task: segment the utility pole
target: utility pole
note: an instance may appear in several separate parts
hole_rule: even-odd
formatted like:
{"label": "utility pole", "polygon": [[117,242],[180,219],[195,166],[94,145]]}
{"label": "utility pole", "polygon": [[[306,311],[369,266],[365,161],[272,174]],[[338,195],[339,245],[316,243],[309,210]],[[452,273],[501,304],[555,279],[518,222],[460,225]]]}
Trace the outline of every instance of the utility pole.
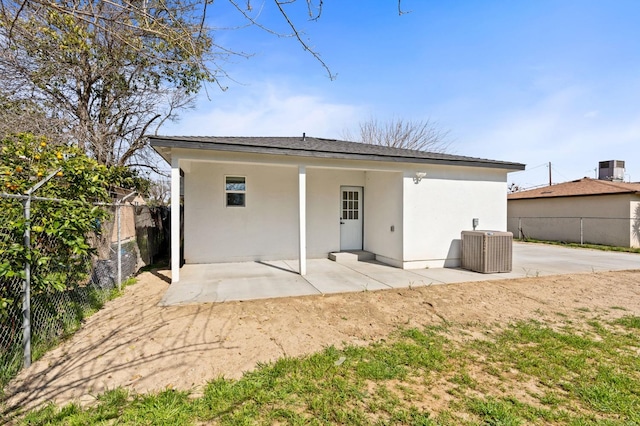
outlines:
{"label": "utility pole", "polygon": [[552,173],[551,162],[548,163],[549,180],[549,186],[553,185],[552,184]]}

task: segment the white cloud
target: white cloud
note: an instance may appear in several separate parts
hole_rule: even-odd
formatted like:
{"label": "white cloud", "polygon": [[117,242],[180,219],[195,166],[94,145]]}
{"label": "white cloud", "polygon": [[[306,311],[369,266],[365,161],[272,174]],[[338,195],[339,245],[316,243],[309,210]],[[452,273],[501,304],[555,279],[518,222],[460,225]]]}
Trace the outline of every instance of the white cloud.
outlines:
{"label": "white cloud", "polygon": [[548,168],[544,165],[552,161],[553,183],[595,175],[593,169],[603,160],[626,160],[627,171],[636,181],[640,174],[640,111],[633,103],[622,101],[616,103],[622,107],[588,105],[594,108],[585,114],[585,104],[589,103],[590,93],[573,87],[550,94],[530,105],[512,109],[497,118],[495,112],[481,125],[465,131],[469,136],[467,145],[462,150],[470,155],[527,163],[527,171],[512,174],[509,179],[525,187],[543,184],[548,181]]}
{"label": "white cloud", "polygon": [[301,135],[304,131],[308,136],[327,137],[339,137],[345,128],[353,127],[364,114],[362,108],[356,105],[335,103],[318,95],[300,92],[295,93],[291,90],[271,84],[255,85],[248,88],[232,89],[228,92],[218,94],[210,101],[205,99],[199,102],[196,110],[182,114],[182,120],[165,126],[160,133],[165,134],[203,136],[286,136]]}

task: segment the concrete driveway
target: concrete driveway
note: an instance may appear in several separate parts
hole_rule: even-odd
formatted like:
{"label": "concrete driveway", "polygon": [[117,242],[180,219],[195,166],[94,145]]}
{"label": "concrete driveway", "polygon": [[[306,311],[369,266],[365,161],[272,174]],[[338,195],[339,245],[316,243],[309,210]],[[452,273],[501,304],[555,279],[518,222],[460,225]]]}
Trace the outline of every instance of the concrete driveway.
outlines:
{"label": "concrete driveway", "polygon": [[181,268],[180,281],[171,285],[159,304],[164,306],[296,296],[363,291],[463,282],[495,280],[549,275],[635,269],[640,268],[640,254],[611,252],[583,249],[575,249],[556,246],[515,242],[513,246],[513,269],[511,273],[481,274],[457,268],[443,268],[404,270],[388,266],[375,261],[339,263],[326,259],[308,259],[307,264],[307,274],[303,277],[297,274],[297,260],[281,261],[186,265]]}

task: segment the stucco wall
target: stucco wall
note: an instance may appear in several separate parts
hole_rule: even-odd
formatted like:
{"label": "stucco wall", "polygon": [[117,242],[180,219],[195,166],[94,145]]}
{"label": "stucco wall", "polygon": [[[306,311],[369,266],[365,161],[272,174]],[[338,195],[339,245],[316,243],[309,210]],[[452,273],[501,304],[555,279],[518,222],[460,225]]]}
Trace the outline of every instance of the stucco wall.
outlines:
{"label": "stucco wall", "polygon": [[631,196],[627,194],[587,196],[575,197],[563,197],[540,199],[510,200],[508,204],[509,230],[518,236],[518,223],[520,223],[525,237],[546,240],[551,240],[571,242],[580,242],[580,217],[584,217],[582,225],[583,242],[588,243],[622,246],[630,246],[633,226],[633,218],[635,214]]}
{"label": "stucco wall", "polygon": [[[379,260],[399,267],[416,268],[460,265],[460,231],[471,229],[473,218],[480,218],[480,229],[506,230],[506,170],[454,166],[422,165],[414,171],[408,164],[357,162],[312,159],[306,167],[307,195],[307,258],[325,257],[330,252],[340,250],[340,186],[362,186],[364,191],[364,221],[363,248],[377,255]],[[184,258],[187,263],[202,263],[252,260],[293,259],[298,258],[298,168],[295,160],[284,157],[236,155],[206,152],[182,161],[185,188],[184,225]],[[225,207],[224,196],[224,175],[245,176],[247,185],[246,207]],[[428,175],[417,185],[413,180],[416,171],[424,171]]]}
{"label": "stucco wall", "polygon": [[479,218],[479,229],[505,231],[507,226],[506,183],[506,173],[500,170],[479,168],[444,166],[431,166],[420,170],[426,172],[427,176],[418,183],[414,183],[415,172],[406,172],[403,179],[404,195],[403,228],[404,240],[404,268],[443,267],[455,267],[460,265],[460,231],[472,229],[472,218]]}
{"label": "stucco wall", "polygon": [[[328,253],[340,250],[340,186],[365,186],[365,172],[331,169],[307,168],[307,256],[311,258],[327,257]],[[365,188],[363,195],[366,203],[368,192]]]}
{"label": "stucco wall", "polygon": [[[202,263],[253,260],[294,259],[298,258],[298,167],[194,162],[185,173],[185,209],[184,230],[186,263]],[[326,257],[330,251],[340,251],[340,185],[365,186],[364,171],[307,168],[307,257],[312,258]],[[246,207],[226,207],[224,197],[224,179],[226,175],[245,176],[247,186]]]}
{"label": "stucco wall", "polygon": [[402,246],[403,226],[402,219],[403,203],[402,172],[384,172],[366,171],[366,184],[364,196],[364,249],[376,254],[379,260],[401,267],[403,253]]}
{"label": "stucco wall", "polygon": [[[184,220],[184,257],[186,263],[201,263],[250,260],[288,259],[297,258],[298,248],[298,205],[297,168],[291,167],[238,164],[193,162],[186,172],[184,177],[185,191]],[[245,176],[247,188],[246,197],[246,207],[225,207],[224,180],[226,175]]]}

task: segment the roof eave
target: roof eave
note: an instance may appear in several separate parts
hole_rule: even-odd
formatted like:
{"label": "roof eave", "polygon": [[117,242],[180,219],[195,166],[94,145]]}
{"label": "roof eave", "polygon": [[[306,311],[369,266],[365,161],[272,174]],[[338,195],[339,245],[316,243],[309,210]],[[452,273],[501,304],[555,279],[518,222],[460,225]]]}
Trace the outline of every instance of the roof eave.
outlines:
{"label": "roof eave", "polygon": [[541,199],[565,198],[576,197],[599,196],[614,195],[622,195],[626,194],[633,195],[640,195],[640,192],[631,190],[627,191],[613,192],[602,193],[580,194],[551,195],[541,196],[522,197],[516,198],[511,198],[507,197],[508,201],[526,200]]}
{"label": "roof eave", "polygon": [[472,160],[434,159],[414,157],[390,156],[371,154],[360,154],[285,148],[281,148],[247,145],[226,144],[220,143],[213,144],[204,142],[188,141],[181,140],[149,137],[151,146],[170,164],[171,159],[166,157],[168,151],[157,148],[169,148],[200,149],[217,151],[249,153],[283,155],[330,159],[349,159],[354,160],[405,163],[438,164],[503,169],[513,171],[525,170],[525,165],[519,163],[482,161]]}
{"label": "roof eave", "polygon": [[170,147],[163,146],[159,145],[150,144],[150,145],[170,166],[171,164],[171,151]]}

